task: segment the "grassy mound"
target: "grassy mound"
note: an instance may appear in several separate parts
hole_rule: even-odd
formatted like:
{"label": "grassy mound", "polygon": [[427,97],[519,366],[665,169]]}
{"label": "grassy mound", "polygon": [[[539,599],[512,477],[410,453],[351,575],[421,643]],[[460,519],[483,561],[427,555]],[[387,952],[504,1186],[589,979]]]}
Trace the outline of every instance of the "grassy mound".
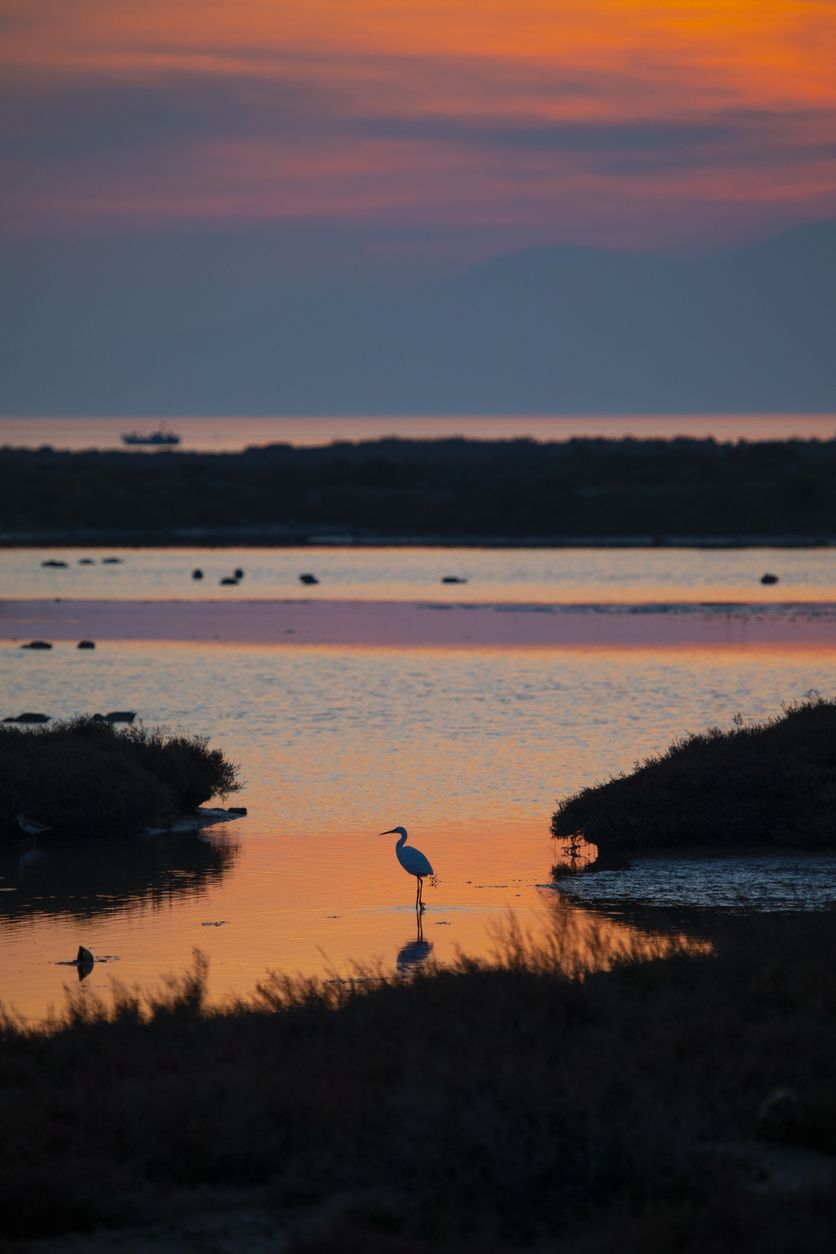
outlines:
{"label": "grassy mound", "polygon": [[[205,1006],[205,962],[151,1001],[123,988],[107,1006],[80,992],[48,1035],[0,1019],[0,1232],[14,1239],[143,1223],[171,1235],[184,1216],[205,1221],[212,1208],[241,1209],[241,1249],[259,1215],[274,1237],[257,1248],[381,1254],[424,1251],[489,1252],[519,1248],[641,1254],[648,1250],[766,1252],[831,1250],[836,1201],[832,1188],[820,1195],[806,1177],[790,1191],[753,1184],[763,1155],[836,1152],[836,937],[832,916],[763,917],[715,923],[713,956],[682,953],[651,963],[630,960],[578,982],[563,967],[560,934],[549,953],[534,956],[510,948],[494,967],[462,961],[454,969],[352,985],[269,978],[254,999],[217,1013]],[[221,1248],[192,1234],[181,1248]],[[134,1241],[118,1248],[147,1248],[140,1228]],[[99,1248],[93,1233],[72,1249]]]}
{"label": "grassy mound", "polygon": [[663,755],[648,759],[632,773],[586,789],[562,801],[552,817],[551,832],[558,839],[580,834],[606,851],[694,845],[788,845],[812,849],[836,849],[836,702],[816,698],[786,709],[783,715],[765,723],[745,726],[738,719],[731,731],[714,728],[674,743]]}
{"label": "grassy mound", "polygon": [[190,811],[213,796],[224,796],[238,789],[237,768],[218,750],[210,750],[204,738],[181,736],[131,727],[120,731],[111,725],[82,717],[45,728],[21,729],[0,726],[0,837],[21,836],[15,817],[20,813],[54,828],[55,834],[105,836],[134,832],[150,824],[166,813]]}

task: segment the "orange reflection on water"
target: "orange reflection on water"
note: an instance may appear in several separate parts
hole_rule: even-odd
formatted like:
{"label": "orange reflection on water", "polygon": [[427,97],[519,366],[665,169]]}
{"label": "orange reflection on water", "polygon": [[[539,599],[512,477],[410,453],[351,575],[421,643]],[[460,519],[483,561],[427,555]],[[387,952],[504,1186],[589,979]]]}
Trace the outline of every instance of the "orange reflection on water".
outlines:
{"label": "orange reflection on water", "polygon": [[[572,906],[547,885],[551,842],[525,824],[511,821],[436,832],[423,841],[439,871],[438,882],[425,884],[426,911],[420,921],[414,909],[414,880],[402,872],[393,855],[393,839],[366,832],[312,832],[276,839],[252,822],[229,825],[222,839],[233,844],[222,873],[198,879],[185,873],[181,886],[174,871],[160,890],[143,880],[132,898],[124,893],[124,873],[111,894],[100,878],[98,901],[85,901],[78,883],[65,890],[45,876],[43,895],[29,891],[28,908],[3,926],[3,1000],[35,1023],[63,1001],[62,987],[75,988],[78,973],[65,966],[82,943],[99,959],[84,986],[107,998],[112,980],[153,990],[165,973],[179,974],[190,967],[195,947],[209,958],[208,996],[212,1004],[250,994],[269,971],[343,981],[376,972],[404,974],[424,962],[454,963],[462,953],[477,959],[506,961],[524,949],[535,963],[549,962],[572,974],[607,968],[619,961],[656,959],[692,946],[686,936],[658,934]],[[258,812],[259,794],[247,796]]]}
{"label": "orange reflection on water", "polygon": [[[208,953],[211,1000],[250,993],[268,970],[349,978],[357,965],[406,970],[427,959],[451,962],[458,952],[490,958],[510,911],[535,944],[549,947],[557,919],[565,948],[580,969],[605,965],[639,947],[639,957],[661,956],[681,944],[616,918],[597,925],[547,885],[558,852],[548,834],[548,818],[558,798],[630,766],[690,730],[775,714],[782,702],[829,683],[834,651],[614,648],[462,649],[243,646],[138,642],[102,645],[90,656],[68,644],[31,657],[12,646],[0,650],[0,679],[16,708],[51,710],[138,708],[146,721],[206,734],[242,767],[248,816],[205,838],[144,837],[108,846],[112,861],[91,843],[77,851],[8,844],[0,870],[0,998],[39,1020],[77,973],[56,963],[73,959],[80,944],[112,961],[97,963],[85,984],[106,994],[110,977],[147,987],[165,973],[187,970],[195,946]],[[413,880],[396,863],[393,837],[377,833],[401,823],[436,868],[437,884],[426,884],[423,938],[416,935]]]}
{"label": "orange reflection on water", "polygon": [[564,973],[574,978],[611,969],[624,963],[654,961],[681,955],[708,956],[714,951],[711,943],[675,927],[659,928],[643,927],[608,913],[582,908],[557,893],[548,918],[540,920],[539,929],[525,929],[514,916],[495,924],[490,930],[496,940],[489,959],[502,965],[516,963]]}

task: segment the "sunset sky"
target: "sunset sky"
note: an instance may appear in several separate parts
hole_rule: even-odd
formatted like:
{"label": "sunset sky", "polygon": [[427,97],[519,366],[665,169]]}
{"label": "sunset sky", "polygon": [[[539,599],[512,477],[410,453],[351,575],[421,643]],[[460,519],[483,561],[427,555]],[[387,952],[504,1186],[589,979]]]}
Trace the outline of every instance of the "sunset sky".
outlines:
{"label": "sunset sky", "polygon": [[110,0],[0,0],[2,83],[2,229],[7,249],[70,236],[178,233],[187,229],[270,230],[294,266],[339,266],[350,257],[378,271],[408,263],[456,264],[533,243],[579,243],[632,248],[698,246],[757,238],[778,229],[836,215],[836,5],[827,0],[481,0]]}

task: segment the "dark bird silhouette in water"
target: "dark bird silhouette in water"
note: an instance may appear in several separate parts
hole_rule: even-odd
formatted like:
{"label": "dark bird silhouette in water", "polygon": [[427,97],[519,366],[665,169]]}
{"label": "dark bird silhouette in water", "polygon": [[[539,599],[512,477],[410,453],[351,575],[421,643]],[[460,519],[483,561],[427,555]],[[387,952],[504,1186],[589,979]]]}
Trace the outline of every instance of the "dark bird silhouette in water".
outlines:
{"label": "dark bird silhouette in water", "polygon": [[77,968],[79,980],[83,980],[89,975],[93,968],[95,961],[94,957],[91,951],[83,946],[79,946],[77,957],[74,964]]}

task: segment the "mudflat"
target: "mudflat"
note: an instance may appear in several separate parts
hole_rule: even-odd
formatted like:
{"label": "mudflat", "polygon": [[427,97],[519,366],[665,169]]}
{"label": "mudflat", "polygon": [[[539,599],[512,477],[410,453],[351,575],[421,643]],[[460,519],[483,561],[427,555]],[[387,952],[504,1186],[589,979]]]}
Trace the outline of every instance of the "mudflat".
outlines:
{"label": "mudflat", "polygon": [[669,647],[737,646],[811,648],[832,647],[836,642],[836,606],[821,604],[764,607],[736,604],[709,606],[458,604],[428,602],[268,600],[236,601],[130,601],[29,599],[0,601],[0,639],[22,643],[38,637],[60,642],[88,638],[96,640],[216,641],[221,643],[468,647],[516,646]]}

